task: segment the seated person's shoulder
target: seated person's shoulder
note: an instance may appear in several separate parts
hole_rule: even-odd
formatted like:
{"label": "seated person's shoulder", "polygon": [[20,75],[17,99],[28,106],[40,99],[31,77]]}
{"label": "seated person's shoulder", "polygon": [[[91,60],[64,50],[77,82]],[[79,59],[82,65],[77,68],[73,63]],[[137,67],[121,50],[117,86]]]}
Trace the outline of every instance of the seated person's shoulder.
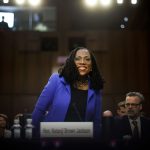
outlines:
{"label": "seated person's shoulder", "polygon": [[128,119],[129,118],[125,115],[123,116],[116,116],[114,117],[116,121],[123,121]]}
{"label": "seated person's shoulder", "polygon": [[150,118],[148,117],[143,117],[142,115],[141,120],[142,121],[150,125]]}

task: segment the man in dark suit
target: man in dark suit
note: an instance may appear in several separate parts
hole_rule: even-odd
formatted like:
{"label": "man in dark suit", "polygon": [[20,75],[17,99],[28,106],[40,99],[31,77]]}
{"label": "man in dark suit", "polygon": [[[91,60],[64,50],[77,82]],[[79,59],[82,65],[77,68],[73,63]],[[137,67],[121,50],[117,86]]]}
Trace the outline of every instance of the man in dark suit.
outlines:
{"label": "man in dark suit", "polygon": [[8,23],[4,21],[4,16],[2,16],[2,21],[0,23],[0,30],[9,30]]}
{"label": "man in dark suit", "polygon": [[142,106],[144,100],[144,96],[141,93],[137,92],[130,92],[126,94],[125,102],[126,112],[127,110],[127,115],[124,116],[115,120],[115,136],[117,140],[124,141],[128,141],[136,143],[147,142],[150,138],[150,122],[149,118],[147,118],[143,116],[141,116]]}

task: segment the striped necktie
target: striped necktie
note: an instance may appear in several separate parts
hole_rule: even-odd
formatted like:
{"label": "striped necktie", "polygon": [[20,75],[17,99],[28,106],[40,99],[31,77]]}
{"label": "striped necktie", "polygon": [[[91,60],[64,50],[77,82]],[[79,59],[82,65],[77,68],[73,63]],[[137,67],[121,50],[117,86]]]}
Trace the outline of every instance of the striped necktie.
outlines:
{"label": "striped necktie", "polygon": [[139,139],[139,133],[137,123],[137,121],[133,120],[132,123],[134,125],[133,132],[133,139],[137,139],[135,140]]}

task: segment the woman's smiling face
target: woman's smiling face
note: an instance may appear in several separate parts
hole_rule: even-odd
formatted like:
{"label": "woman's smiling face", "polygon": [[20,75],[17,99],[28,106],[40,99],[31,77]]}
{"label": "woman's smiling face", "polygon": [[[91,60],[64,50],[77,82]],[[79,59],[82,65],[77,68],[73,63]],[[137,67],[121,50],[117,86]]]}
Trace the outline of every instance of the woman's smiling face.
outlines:
{"label": "woman's smiling face", "polygon": [[75,57],[74,62],[75,60],[75,64],[78,70],[80,75],[83,76],[88,75],[91,70],[92,72],[92,63],[90,54],[88,50],[86,49],[81,49],[77,51]]}

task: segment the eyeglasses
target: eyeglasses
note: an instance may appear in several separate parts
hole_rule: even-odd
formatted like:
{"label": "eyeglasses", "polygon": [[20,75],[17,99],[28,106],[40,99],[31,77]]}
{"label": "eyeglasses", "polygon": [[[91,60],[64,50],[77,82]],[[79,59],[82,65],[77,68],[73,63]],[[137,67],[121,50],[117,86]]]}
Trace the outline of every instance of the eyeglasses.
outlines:
{"label": "eyeglasses", "polygon": [[140,105],[140,103],[126,103],[125,106],[127,107],[131,106],[132,107],[138,107],[136,106]]}

